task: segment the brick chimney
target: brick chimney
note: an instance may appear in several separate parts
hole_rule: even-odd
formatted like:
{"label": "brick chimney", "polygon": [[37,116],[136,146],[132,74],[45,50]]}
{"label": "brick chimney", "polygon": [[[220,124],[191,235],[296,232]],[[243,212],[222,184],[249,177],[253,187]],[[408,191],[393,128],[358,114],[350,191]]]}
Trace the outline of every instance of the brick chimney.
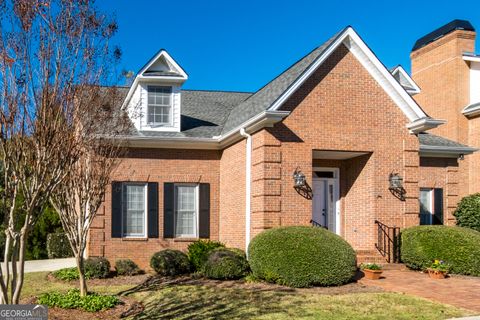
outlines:
{"label": "brick chimney", "polygon": [[421,93],[416,95],[415,99],[427,114],[435,118],[447,120],[447,123],[439,127],[431,132],[468,145],[468,120],[462,113],[462,109],[469,104],[469,64],[463,60],[464,52],[475,52],[475,28],[466,20],[455,20],[418,39],[411,52],[411,69],[412,77],[421,89]]}

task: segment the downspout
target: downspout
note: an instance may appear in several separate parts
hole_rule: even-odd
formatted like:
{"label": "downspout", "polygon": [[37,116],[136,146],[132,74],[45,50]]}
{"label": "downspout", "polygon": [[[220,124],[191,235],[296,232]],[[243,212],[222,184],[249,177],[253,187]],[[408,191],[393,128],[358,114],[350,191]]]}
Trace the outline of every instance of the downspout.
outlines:
{"label": "downspout", "polygon": [[245,128],[241,128],[239,134],[246,138],[246,165],[245,178],[246,178],[245,197],[245,251],[248,255],[248,247],[250,242],[251,216],[251,168],[252,146],[252,136],[245,131]]}

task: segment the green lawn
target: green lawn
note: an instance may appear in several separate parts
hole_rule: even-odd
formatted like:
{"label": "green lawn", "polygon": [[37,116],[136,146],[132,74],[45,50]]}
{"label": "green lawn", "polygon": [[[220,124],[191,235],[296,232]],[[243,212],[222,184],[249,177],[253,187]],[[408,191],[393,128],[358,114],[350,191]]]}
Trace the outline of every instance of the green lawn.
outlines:
{"label": "green lawn", "polygon": [[[390,319],[444,319],[455,317],[471,315],[468,311],[403,294],[389,293],[358,293],[338,294],[334,295],[322,293],[314,289],[294,290],[283,290],[278,287],[262,286],[247,288],[232,284],[224,286],[194,284],[174,285],[142,292],[133,293],[129,296],[144,303],[145,311],[130,319],[246,319]],[[46,272],[26,274],[22,297],[37,296],[42,293],[54,290],[64,291],[77,286],[76,282],[48,281]],[[134,285],[116,284],[111,281],[106,285],[90,285],[89,290],[102,293],[115,294],[135,286]]]}
{"label": "green lawn", "polygon": [[[24,285],[22,289],[22,297],[26,297],[37,296],[43,293],[51,291],[66,291],[73,288],[78,288],[78,282],[76,281],[63,282],[59,281],[48,281],[47,277],[49,272],[36,272],[34,273],[26,273],[25,278]],[[132,285],[114,285],[102,286],[88,285],[89,283],[87,279],[88,290],[100,293],[107,294],[117,294],[118,292],[126,290],[134,286]]]}
{"label": "green lawn", "polygon": [[339,295],[328,295],[305,291],[288,292],[264,290],[224,288],[190,285],[164,288],[159,290],[137,293],[132,296],[144,303],[146,310],[141,314],[137,315],[134,319],[444,319],[461,316],[468,315],[468,311],[410,296],[393,293],[359,293]]}

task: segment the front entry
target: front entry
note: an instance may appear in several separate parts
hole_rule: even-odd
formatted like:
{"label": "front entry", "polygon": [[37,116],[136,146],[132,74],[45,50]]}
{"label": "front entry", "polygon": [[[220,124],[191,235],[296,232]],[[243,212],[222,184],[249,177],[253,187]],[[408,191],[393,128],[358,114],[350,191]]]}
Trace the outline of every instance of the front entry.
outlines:
{"label": "front entry", "polygon": [[338,169],[334,168],[314,168],[313,173],[313,189],[312,220],[316,223],[338,234],[340,233],[339,226],[339,206],[338,173]]}

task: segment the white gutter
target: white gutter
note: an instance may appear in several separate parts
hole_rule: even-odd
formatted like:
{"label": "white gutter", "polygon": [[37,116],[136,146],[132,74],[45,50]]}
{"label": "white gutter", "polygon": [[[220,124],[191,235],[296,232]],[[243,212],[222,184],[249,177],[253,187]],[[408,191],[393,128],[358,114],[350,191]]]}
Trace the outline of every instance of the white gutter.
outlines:
{"label": "white gutter", "polygon": [[248,247],[250,242],[251,226],[251,175],[252,141],[252,136],[246,132],[245,128],[241,128],[239,132],[241,136],[246,137],[246,166],[245,177],[246,179],[245,196],[245,251],[248,255]]}

